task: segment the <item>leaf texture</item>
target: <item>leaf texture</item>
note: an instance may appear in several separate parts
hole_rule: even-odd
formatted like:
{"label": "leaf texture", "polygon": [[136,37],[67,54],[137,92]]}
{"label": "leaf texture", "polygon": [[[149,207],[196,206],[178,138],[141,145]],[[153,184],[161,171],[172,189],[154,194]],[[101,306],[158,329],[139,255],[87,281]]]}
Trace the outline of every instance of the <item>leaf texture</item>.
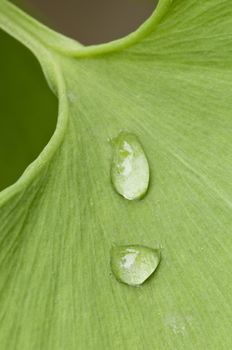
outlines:
{"label": "leaf texture", "polygon": [[[232,72],[232,8],[229,0],[187,0],[161,1],[150,19],[135,33],[116,42],[95,47],[83,47],[44,28],[9,4],[0,0],[0,26],[31,49],[39,60],[49,84],[59,99],[59,112],[57,129],[47,146],[16,183],[0,193],[0,306],[0,349],[47,350],[145,349],[150,350],[197,349],[201,350],[230,349],[232,345],[230,320],[232,316],[231,268],[232,187],[231,183],[232,125],[231,88]],[[147,196],[139,202],[126,201],[115,193],[110,182],[111,149],[108,139],[117,136],[121,129],[133,133],[139,137],[148,158],[151,171],[151,183]],[[122,245],[140,244],[152,247],[161,247],[162,261],[155,277],[139,288],[131,288],[116,281],[110,271],[110,251],[113,244]]]}

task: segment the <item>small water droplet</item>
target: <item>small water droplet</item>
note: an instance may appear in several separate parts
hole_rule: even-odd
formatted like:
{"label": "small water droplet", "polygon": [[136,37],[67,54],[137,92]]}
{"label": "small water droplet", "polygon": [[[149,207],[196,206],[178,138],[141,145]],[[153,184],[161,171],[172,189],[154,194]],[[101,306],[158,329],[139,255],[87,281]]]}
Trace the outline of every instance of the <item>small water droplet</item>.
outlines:
{"label": "small water droplet", "polygon": [[146,193],[148,189],[149,183],[149,165],[146,156],[142,147],[137,137],[133,134],[125,132],[121,132],[118,137],[112,140],[113,150],[113,158],[111,172],[111,176],[112,182],[117,192],[125,198],[129,200],[133,200],[142,198]]}
{"label": "small water droplet", "polygon": [[128,245],[126,246],[113,246],[111,252],[111,268],[116,279],[122,282],[131,286],[138,286],[142,284],[154,273],[157,268],[159,264],[161,259],[161,255],[159,250],[144,246],[140,245]]}
{"label": "small water droplet", "polygon": [[67,96],[70,102],[73,103],[76,101],[76,96],[73,91],[68,91]]}

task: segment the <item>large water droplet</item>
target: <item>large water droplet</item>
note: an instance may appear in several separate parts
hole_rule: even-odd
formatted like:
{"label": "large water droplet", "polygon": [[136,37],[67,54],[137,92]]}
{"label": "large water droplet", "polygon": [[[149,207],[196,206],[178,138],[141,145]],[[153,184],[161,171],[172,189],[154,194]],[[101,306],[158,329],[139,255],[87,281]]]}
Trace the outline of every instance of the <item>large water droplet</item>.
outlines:
{"label": "large water droplet", "polygon": [[144,246],[140,245],[130,245],[126,246],[113,246],[111,253],[111,267],[113,272],[115,276],[119,281],[132,286],[138,286],[144,283],[155,271],[160,263],[161,255],[159,250]]}
{"label": "large water droplet", "polygon": [[149,165],[146,156],[140,143],[137,137],[133,134],[125,132],[121,132],[112,142],[113,146],[113,160],[112,164],[111,173],[112,182],[117,192],[125,198],[129,200],[133,200],[141,198],[144,196],[148,189],[149,181]]}

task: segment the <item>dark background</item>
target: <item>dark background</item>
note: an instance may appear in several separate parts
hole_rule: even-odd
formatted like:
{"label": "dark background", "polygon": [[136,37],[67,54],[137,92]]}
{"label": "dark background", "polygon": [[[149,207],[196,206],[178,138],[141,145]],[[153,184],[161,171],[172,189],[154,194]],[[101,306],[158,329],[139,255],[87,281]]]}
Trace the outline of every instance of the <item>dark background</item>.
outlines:
{"label": "dark background", "polygon": [[[58,112],[58,101],[49,89],[37,60],[27,48],[5,33],[0,30],[0,145],[0,191],[17,180],[29,164],[37,157],[48,142],[55,130]],[[30,14],[52,28],[75,39],[84,44],[95,44],[110,41],[125,36],[139,27],[151,14],[155,7],[155,0],[32,0],[11,0]]]}
{"label": "dark background", "polygon": [[17,4],[29,13],[54,29],[75,39],[84,44],[93,44],[107,42],[121,37],[133,31],[149,17],[154,10],[157,0],[14,0],[13,2]]}

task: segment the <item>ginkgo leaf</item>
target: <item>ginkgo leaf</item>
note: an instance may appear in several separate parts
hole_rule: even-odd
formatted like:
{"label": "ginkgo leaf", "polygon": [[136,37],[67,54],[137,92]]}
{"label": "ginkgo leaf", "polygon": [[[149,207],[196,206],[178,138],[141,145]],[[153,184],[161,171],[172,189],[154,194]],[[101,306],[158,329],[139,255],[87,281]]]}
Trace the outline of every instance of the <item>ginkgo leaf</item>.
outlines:
{"label": "ginkgo leaf", "polygon": [[[48,29],[23,13],[5,0],[0,0],[0,27],[29,48],[40,62],[49,85],[60,101],[57,129],[46,147],[15,184],[0,193],[1,244],[0,249],[0,301],[1,305],[0,330],[0,349],[49,350],[144,349],[148,350],[199,349],[230,349],[232,345],[230,325],[232,299],[230,287],[231,261],[232,187],[231,183],[232,123],[231,90],[232,68],[231,54],[232,42],[232,8],[229,0],[161,0],[152,17],[133,34],[112,43],[90,47],[85,47]],[[150,168],[150,184],[148,194],[140,201],[127,201],[115,193],[110,180],[111,150],[108,139],[116,137],[123,129],[138,136],[148,159]],[[117,281],[111,273],[110,254],[113,245],[157,247],[161,248],[162,262],[156,274],[139,288],[132,288]]]}

